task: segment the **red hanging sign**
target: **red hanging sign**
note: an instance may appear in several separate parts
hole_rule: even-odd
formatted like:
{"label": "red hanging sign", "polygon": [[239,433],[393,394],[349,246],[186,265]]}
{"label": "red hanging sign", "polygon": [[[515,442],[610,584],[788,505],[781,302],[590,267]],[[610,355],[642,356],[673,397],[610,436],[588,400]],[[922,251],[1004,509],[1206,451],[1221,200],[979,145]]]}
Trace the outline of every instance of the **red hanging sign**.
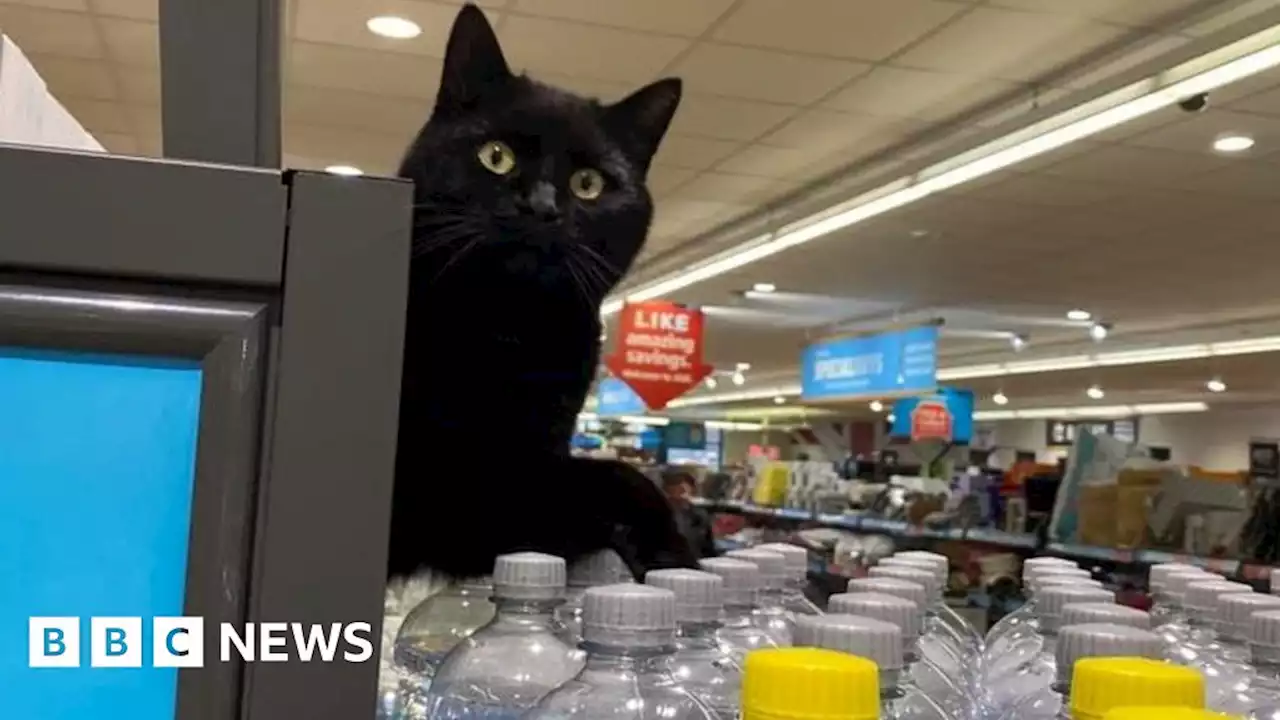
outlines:
{"label": "red hanging sign", "polygon": [[713,368],[703,362],[703,313],[665,300],[625,304],[620,314],[615,353],[606,359],[605,364],[615,377],[627,383],[651,410],[660,410],[673,400],[695,387],[712,372]]}
{"label": "red hanging sign", "polygon": [[933,401],[920,401],[911,412],[911,440],[939,440],[950,441],[953,435],[952,416],[945,403]]}

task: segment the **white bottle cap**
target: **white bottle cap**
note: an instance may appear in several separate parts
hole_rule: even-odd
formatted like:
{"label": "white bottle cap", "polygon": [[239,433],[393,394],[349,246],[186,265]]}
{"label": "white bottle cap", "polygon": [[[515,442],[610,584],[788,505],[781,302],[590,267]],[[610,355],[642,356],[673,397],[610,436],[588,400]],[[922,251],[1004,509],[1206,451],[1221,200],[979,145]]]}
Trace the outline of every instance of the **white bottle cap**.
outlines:
{"label": "white bottle cap", "polygon": [[672,591],[676,599],[676,620],[681,623],[700,623],[713,622],[720,618],[723,610],[722,589],[724,582],[720,576],[710,572],[682,569],[661,569],[648,572],[645,577],[645,582],[649,585]]}
{"label": "white bottle cap", "polygon": [[1161,563],[1152,566],[1149,571],[1149,585],[1152,590],[1157,591],[1163,591],[1165,584],[1165,580],[1167,576],[1175,572],[1196,571],[1200,568],[1183,563],[1172,562],[1170,563]]}
{"label": "white bottle cap", "polygon": [[1052,557],[1036,557],[1024,561],[1022,565],[1022,578],[1025,584],[1026,580],[1037,572],[1051,568],[1059,568],[1080,569],[1077,563],[1060,558]]}
{"label": "white bottle cap", "polygon": [[587,588],[596,586],[630,582],[633,578],[629,568],[615,551],[606,549],[591,553],[580,558],[568,567],[567,585],[572,588]]}
{"label": "white bottle cap", "polygon": [[1151,629],[1151,619],[1148,612],[1112,603],[1070,603],[1061,609],[1061,625],[1064,631],[1069,626],[1089,624],[1101,624],[1122,625],[1147,630]]}
{"label": "white bottle cap", "polygon": [[894,624],[900,628],[905,645],[912,646],[922,633],[923,625],[919,606],[915,602],[897,596],[879,592],[853,592],[831,595],[828,600],[828,613],[867,617]]}
{"label": "white bottle cap", "polygon": [[878,565],[868,569],[869,576],[876,578],[886,577],[909,581],[924,586],[928,595],[928,600],[931,604],[941,601],[942,589],[937,577],[933,572],[925,570],[908,567],[889,565]]}
{"label": "white bottle cap", "polygon": [[787,575],[787,564],[785,556],[777,552],[752,548],[748,549],[730,551],[724,555],[730,558],[751,562],[760,569],[761,589],[768,589],[777,590],[785,587]]}
{"label": "white bottle cap", "polygon": [[1221,620],[1220,631],[1227,639],[1242,641],[1248,640],[1251,636],[1251,618],[1257,612],[1280,610],[1280,597],[1258,593],[1246,594],[1245,593],[1221,595],[1218,601],[1218,614]]}
{"label": "white bottle cap", "polygon": [[1272,569],[1270,572],[1270,581],[1269,590],[1271,594],[1280,595],[1280,569]]}
{"label": "white bottle cap", "polygon": [[1251,644],[1271,650],[1280,649],[1280,610],[1266,610],[1253,613],[1251,617],[1249,640]]}
{"label": "white bottle cap", "polygon": [[889,671],[900,670],[903,666],[903,643],[901,630],[894,624],[870,618],[839,614],[797,617],[793,634],[793,645],[801,647],[816,647],[843,652],[871,660],[882,670]]}
{"label": "white bottle cap", "polygon": [[1037,591],[1041,580],[1051,577],[1073,577],[1087,579],[1092,579],[1092,573],[1082,568],[1057,565],[1034,568],[1030,575],[1024,576],[1024,583],[1031,592]]}
{"label": "white bottle cap", "polygon": [[801,547],[785,543],[765,543],[752,548],[771,552],[775,552],[784,556],[788,579],[793,582],[806,580],[808,571],[808,551]]}
{"label": "white bottle cap", "polygon": [[901,558],[926,560],[936,565],[944,572],[949,572],[950,562],[947,556],[937,553],[926,551],[914,550],[897,552],[894,557]]}
{"label": "white bottle cap", "polygon": [[1030,592],[1033,596],[1039,591],[1051,586],[1063,586],[1067,585],[1081,587],[1086,587],[1103,588],[1103,584],[1099,581],[1088,577],[1080,577],[1072,575],[1051,575],[1036,579],[1035,590]]}
{"label": "white bottle cap", "polygon": [[761,584],[761,574],[758,566],[753,563],[726,557],[700,560],[699,564],[702,570],[718,575],[722,580],[722,598],[725,606],[743,607],[756,605],[758,592]]}
{"label": "white bottle cap", "polygon": [[1201,619],[1212,620],[1218,609],[1218,600],[1224,595],[1253,593],[1253,589],[1249,585],[1221,580],[1209,580],[1200,582],[1193,582],[1186,585],[1183,594],[1183,604],[1186,609]]}
{"label": "white bottle cap", "polygon": [[1192,583],[1216,580],[1222,580],[1221,576],[1211,574],[1202,570],[1196,569],[1185,571],[1178,571],[1167,574],[1164,579],[1163,593],[1173,602],[1179,605],[1183,604],[1186,587]]}
{"label": "white bottle cap", "polygon": [[939,584],[943,585],[947,582],[949,575],[947,568],[941,568],[935,563],[927,559],[896,556],[881,559],[877,565],[884,567],[902,567],[922,570],[933,575]]}
{"label": "white bottle cap", "polygon": [[888,577],[871,578],[852,578],[847,584],[847,592],[852,593],[867,592],[888,594],[907,600],[916,605],[922,617],[925,613],[929,604],[929,598],[927,588],[920,583]]}
{"label": "white bottle cap", "polygon": [[495,561],[494,574],[494,596],[500,598],[523,600],[556,599],[563,598],[566,580],[566,567],[563,559],[555,556],[533,552],[520,552],[498,556]]}
{"label": "white bottle cap", "polygon": [[632,647],[661,647],[673,644],[676,625],[676,598],[673,592],[662,588],[628,583],[588,588],[583,597],[583,641],[597,644]]}
{"label": "white bottle cap", "polygon": [[1075,603],[1114,603],[1114,593],[1101,589],[1068,585],[1051,585],[1038,592],[1036,596],[1036,605],[1042,631],[1054,631],[1060,627],[1062,611],[1067,605]]}
{"label": "white bottle cap", "polygon": [[1164,647],[1162,639],[1152,632],[1129,626],[1112,624],[1083,624],[1063,628],[1058,638],[1056,651],[1058,684],[1069,685],[1076,660],[1088,657],[1140,657],[1159,659]]}

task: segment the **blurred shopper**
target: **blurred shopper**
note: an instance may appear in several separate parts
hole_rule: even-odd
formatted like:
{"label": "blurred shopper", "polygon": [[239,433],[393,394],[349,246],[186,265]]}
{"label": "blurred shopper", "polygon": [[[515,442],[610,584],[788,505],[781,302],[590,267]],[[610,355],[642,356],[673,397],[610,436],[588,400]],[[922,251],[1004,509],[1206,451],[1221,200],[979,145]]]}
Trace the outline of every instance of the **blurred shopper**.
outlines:
{"label": "blurred shopper", "polygon": [[691,547],[700,558],[714,557],[716,553],[710,517],[703,509],[693,505],[691,499],[697,495],[697,484],[692,474],[683,470],[669,470],[664,473],[662,480],[662,487],[673,507],[678,529],[687,539]]}

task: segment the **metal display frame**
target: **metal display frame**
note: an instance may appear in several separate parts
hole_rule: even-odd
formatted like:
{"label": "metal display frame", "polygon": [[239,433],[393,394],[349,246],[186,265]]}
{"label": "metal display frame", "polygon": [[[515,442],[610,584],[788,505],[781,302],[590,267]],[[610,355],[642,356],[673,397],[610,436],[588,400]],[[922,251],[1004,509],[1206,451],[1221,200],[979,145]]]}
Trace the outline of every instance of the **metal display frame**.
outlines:
{"label": "metal display frame", "polygon": [[[49,348],[115,351],[194,359],[205,368],[185,612],[227,622],[368,622],[377,646],[382,619],[408,276],[412,188],[404,181],[247,169],[0,145],[0,342]],[[219,664],[180,671],[176,719],[276,720],[281,717],[358,718],[373,715],[378,665],[376,652],[369,662]]]}

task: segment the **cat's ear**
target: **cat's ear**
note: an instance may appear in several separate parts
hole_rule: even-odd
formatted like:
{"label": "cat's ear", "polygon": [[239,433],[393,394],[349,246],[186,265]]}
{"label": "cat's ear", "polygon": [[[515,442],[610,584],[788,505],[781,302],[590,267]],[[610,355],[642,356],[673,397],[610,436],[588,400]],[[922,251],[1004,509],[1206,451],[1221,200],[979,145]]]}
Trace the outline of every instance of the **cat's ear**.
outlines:
{"label": "cat's ear", "polygon": [[483,11],[469,2],[461,9],[454,22],[448,42],[441,82],[436,104],[438,109],[455,110],[470,108],[490,88],[509,79],[511,74],[497,38]]}
{"label": "cat's ear", "polygon": [[632,153],[647,166],[667,130],[680,102],[682,91],[682,81],[677,78],[668,78],[649,84],[605,110],[608,126],[625,138]]}

